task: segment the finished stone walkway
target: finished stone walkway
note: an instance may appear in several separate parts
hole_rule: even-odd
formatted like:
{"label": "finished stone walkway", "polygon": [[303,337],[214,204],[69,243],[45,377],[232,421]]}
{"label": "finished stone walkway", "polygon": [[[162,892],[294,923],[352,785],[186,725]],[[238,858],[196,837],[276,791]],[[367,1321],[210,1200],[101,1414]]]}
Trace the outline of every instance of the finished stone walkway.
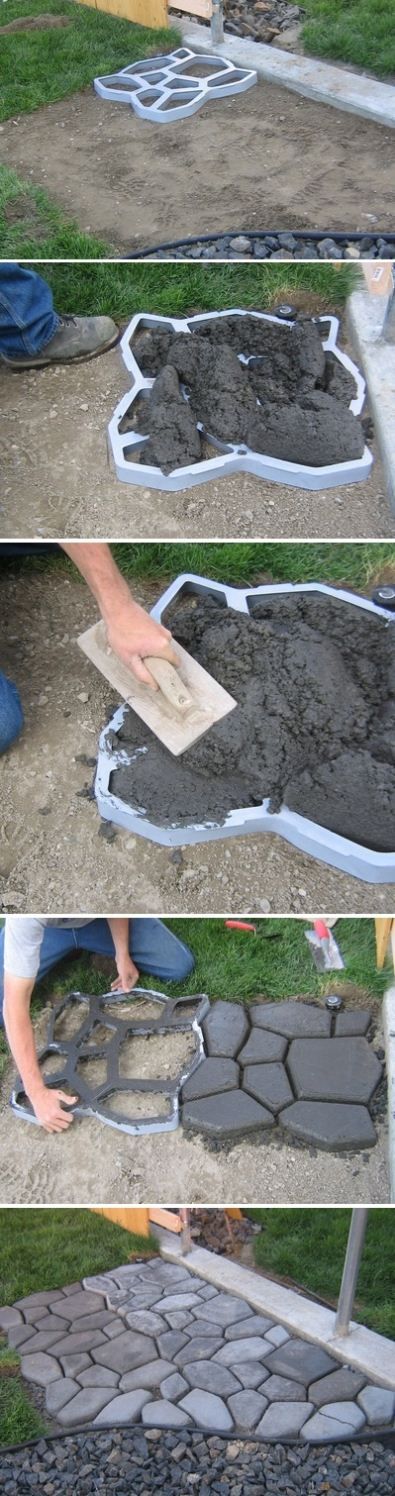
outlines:
{"label": "finished stone walkway", "polygon": [[370,1383],[366,1376],[340,1363],[315,1344],[289,1334],[282,1325],[254,1312],[245,1299],[216,1289],[183,1267],[154,1258],[148,1262],[127,1265],[57,1290],[32,1294],[0,1311],[0,1327],[21,1357],[21,1371],[26,1380],[45,1389],[47,1413],[66,1431],[90,1424],[96,1427],[142,1422],[146,1429],[198,1429],[219,1434],[248,1434],[272,1442],[302,1439],[309,1442],[349,1440],[362,1431],[381,1430],[394,1424],[395,1391]]}

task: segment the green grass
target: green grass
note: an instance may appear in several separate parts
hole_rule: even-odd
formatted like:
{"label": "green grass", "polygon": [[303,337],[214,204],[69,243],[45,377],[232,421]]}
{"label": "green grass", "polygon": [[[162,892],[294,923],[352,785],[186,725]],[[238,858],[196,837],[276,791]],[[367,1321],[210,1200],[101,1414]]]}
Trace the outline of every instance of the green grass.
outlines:
{"label": "green grass", "polygon": [[[103,1217],[84,1209],[2,1208],[0,1212],[0,1304],[10,1304],[31,1292],[55,1289],[93,1274],[100,1273],[126,1262],[132,1253],[155,1251],[155,1240],[134,1235]],[[24,1384],[17,1374],[19,1356],[0,1345],[0,1447],[33,1438],[46,1430],[40,1416],[28,1399]]]}
{"label": "green grass", "polygon": [[314,55],[341,61],[375,73],[382,78],[395,73],[395,41],[393,0],[302,0],[306,18],[301,34],[305,50]]}
{"label": "green grass", "polygon": [[[280,1277],[290,1277],[299,1285],[327,1301],[337,1303],[351,1214],[348,1208],[312,1209],[276,1209],[254,1209],[250,1213],[254,1219],[262,1222],[262,1232],[255,1240],[255,1257],[257,1265],[270,1270]],[[392,1210],[370,1209],[366,1238],[362,1258],[353,1317],[379,1333],[395,1338],[395,1305],[393,1291],[393,1267],[395,1243],[395,1214]]]}
{"label": "green grass", "polygon": [[151,30],[68,0],[22,0],[8,0],[0,19],[0,28],[21,16],[38,16],[44,13],[67,17],[71,21],[68,27],[15,32],[2,36],[0,52],[0,118],[4,120],[22,112],[30,112],[41,106],[69,96],[79,90],[92,85],[95,76],[112,72],[128,64],[179,45],[180,37],[176,29]]}
{"label": "green grass", "polygon": [[112,254],[112,247],[101,240],[79,230],[78,226],[74,221],[66,219],[61,211],[50,199],[45,191],[20,178],[14,170],[0,164],[0,253],[4,259],[22,259],[53,258],[102,259]]}
{"label": "green grass", "polygon": [[286,294],[310,292],[324,301],[323,309],[344,304],[359,275],[354,266],[343,264],[338,271],[331,264],[269,263],[201,265],[191,262],[179,264],[138,262],[127,264],[59,265],[45,266],[42,273],[51,286],[57,307],[63,312],[84,314],[103,313],[113,316],[117,321],[125,321],[134,313],[148,311],[155,314],[181,316],[197,311],[223,309],[228,306],[269,307]]}
{"label": "green grass", "polygon": [[[395,542],[319,543],[245,542],[171,543],[137,542],[112,544],[112,550],[119,567],[131,584],[143,582],[154,585],[159,593],[169,580],[184,572],[200,573],[214,580],[242,586],[252,586],[271,581],[307,582],[317,580],[367,591],[384,571],[395,567]],[[58,568],[76,576],[74,564],[60,552],[14,557],[1,562],[23,572],[43,572]]]}

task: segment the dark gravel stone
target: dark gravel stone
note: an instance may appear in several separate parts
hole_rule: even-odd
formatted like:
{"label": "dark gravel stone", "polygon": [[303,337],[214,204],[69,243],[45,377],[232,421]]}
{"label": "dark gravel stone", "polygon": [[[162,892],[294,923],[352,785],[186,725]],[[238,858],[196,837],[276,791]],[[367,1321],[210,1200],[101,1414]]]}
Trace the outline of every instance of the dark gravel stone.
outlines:
{"label": "dark gravel stone", "polygon": [[287,250],[288,258],[297,260],[338,259],[347,258],[347,250],[354,246],[358,252],[358,257],[365,258],[393,259],[395,255],[395,241],[389,237],[369,235],[359,238],[351,233],[337,241],[329,235],[318,235],[316,239],[311,239],[305,231],[280,231],[276,234],[263,232],[260,238],[256,237],[256,230],[251,234],[246,234],[241,230],[239,234],[215,236],[206,243],[202,239],[195,244],[186,239],[177,241],[170,249],[152,247],[144,251],[140,258],[159,259],[168,259],[170,254],[172,259],[240,259],[241,252],[233,246],[241,239],[250,245],[245,256],[261,259],[271,258],[283,249]]}

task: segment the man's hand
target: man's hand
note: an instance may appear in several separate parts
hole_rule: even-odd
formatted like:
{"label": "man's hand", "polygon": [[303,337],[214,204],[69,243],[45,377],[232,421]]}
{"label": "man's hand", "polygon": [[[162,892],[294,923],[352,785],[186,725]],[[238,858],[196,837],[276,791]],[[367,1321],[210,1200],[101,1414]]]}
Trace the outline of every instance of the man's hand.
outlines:
{"label": "man's hand", "polygon": [[118,602],[105,619],[108,642],[113,651],[132,671],[138,680],[156,690],[157,686],[149,670],[144,662],[145,658],[150,655],[163,659],[177,667],[178,661],[170,631],[159,624],[136,603],[129,593],[120,606]]}
{"label": "man's hand", "polygon": [[69,1107],[77,1102],[78,1097],[69,1095],[53,1088],[44,1087],[31,1099],[36,1118],[41,1126],[50,1133],[56,1133],[64,1131],[69,1127],[73,1120],[73,1112],[65,1112],[62,1102]]}
{"label": "man's hand", "polygon": [[117,964],[118,976],[111,985],[111,991],[129,992],[136,986],[140,974],[131,957],[127,954],[124,958],[117,958]]}

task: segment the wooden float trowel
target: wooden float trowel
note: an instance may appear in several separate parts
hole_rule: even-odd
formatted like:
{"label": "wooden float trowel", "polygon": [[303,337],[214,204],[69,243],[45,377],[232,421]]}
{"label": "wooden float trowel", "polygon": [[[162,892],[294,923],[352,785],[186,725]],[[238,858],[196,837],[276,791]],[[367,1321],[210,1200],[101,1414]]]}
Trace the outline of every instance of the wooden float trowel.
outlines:
{"label": "wooden float trowel", "polygon": [[159,688],[155,691],[137,680],[131,670],[117,657],[108,644],[104,622],[101,620],[78,637],[78,644],[86,655],[100,670],[113,687],[136,712],[172,754],[179,755],[223,717],[232,711],[237,704],[234,698],[179,644],[175,642],[175,650],[179,663],[179,670],[160,657],[147,657],[146,663]]}

